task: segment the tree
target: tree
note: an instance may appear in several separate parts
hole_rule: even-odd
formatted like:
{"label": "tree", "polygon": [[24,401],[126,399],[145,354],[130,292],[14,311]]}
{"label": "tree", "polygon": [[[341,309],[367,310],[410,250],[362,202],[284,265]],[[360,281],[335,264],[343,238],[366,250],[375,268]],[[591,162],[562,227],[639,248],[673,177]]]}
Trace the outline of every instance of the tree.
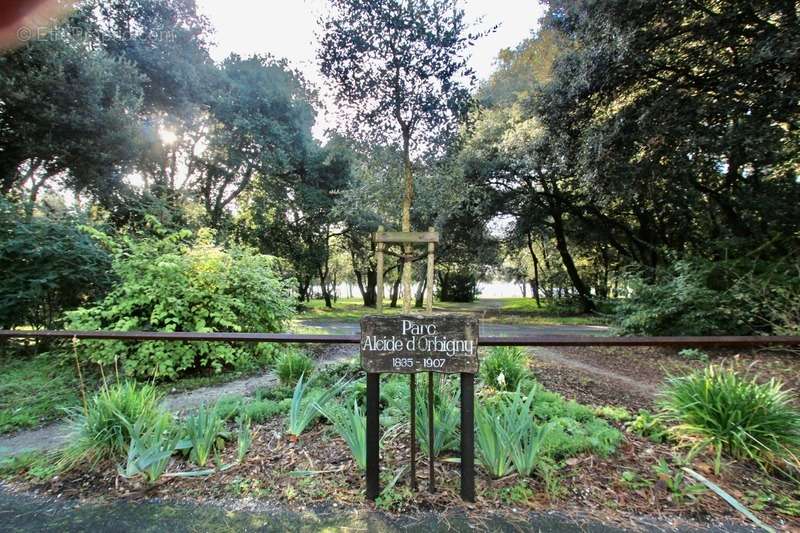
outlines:
{"label": "tree", "polygon": [[340,146],[336,139],[332,139],[325,148],[313,150],[291,176],[286,179],[261,180],[242,204],[243,214],[236,223],[240,236],[249,242],[255,242],[263,253],[278,255],[288,260],[292,265],[297,283],[298,298],[301,302],[307,300],[313,279],[317,277],[327,307],[332,307],[333,294],[329,289],[330,261],[335,237],[342,231],[338,214],[333,208],[349,179],[351,161],[346,147]]}
{"label": "tree", "polygon": [[114,280],[111,270],[111,255],[86,232],[77,227],[82,218],[72,213],[61,216],[23,216],[16,207],[0,197],[0,267],[4,274],[0,279],[0,327],[7,330],[22,324],[44,329],[53,329],[62,323],[64,311],[75,308],[103,296]]}
{"label": "tree", "polygon": [[[354,130],[360,134],[369,133],[379,138],[390,132],[401,139],[404,192],[402,204],[402,231],[411,231],[411,206],[414,192],[411,155],[424,131],[428,142],[441,132],[452,129],[465,112],[470,98],[468,87],[474,77],[466,62],[465,51],[480,35],[470,33],[457,0],[384,0],[369,2],[357,0],[331,0],[332,13],[321,20],[322,30],[318,55],[322,72],[332,83],[337,100],[346,105],[352,116]],[[411,305],[411,263],[406,261],[403,268],[404,311],[409,312]],[[407,259],[412,254],[410,244],[404,252]]]}
{"label": "tree", "polygon": [[0,195],[12,195],[34,204],[43,188],[57,178],[65,186],[78,193],[89,192],[98,197],[107,196],[120,187],[122,175],[130,168],[136,158],[139,142],[137,117],[142,104],[142,77],[128,62],[118,61],[102,50],[94,49],[68,35],[58,34],[44,40],[31,42],[25,46],[0,56]]}
{"label": "tree", "polygon": [[232,54],[223,64],[224,84],[210,101],[207,147],[202,154],[196,157],[195,166],[198,171],[197,188],[212,227],[219,227],[229,205],[258,178],[264,180],[282,175],[288,176],[301,164],[311,144],[311,128],[314,117],[310,94],[301,76],[289,69],[286,62],[258,56],[244,59]]}

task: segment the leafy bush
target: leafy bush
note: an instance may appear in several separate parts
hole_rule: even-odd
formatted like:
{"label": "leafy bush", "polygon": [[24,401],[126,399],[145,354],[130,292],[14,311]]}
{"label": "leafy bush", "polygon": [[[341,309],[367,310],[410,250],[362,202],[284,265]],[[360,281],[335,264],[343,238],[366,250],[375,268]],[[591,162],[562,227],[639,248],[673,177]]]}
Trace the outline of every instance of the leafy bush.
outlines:
{"label": "leafy bush", "polygon": [[716,452],[716,468],[719,470],[722,452],[735,458],[752,460],[763,466],[791,466],[797,469],[800,450],[800,412],[792,404],[790,394],[783,389],[781,383],[773,379],[766,383],[760,383],[754,378],[748,379],[727,368],[713,365],[701,371],[669,379],[661,401],[666,416],[676,424],[670,429],[678,438],[692,440],[696,447],[711,446]]}
{"label": "leafy bush", "polygon": [[[138,330],[214,332],[219,331],[281,331],[292,312],[287,286],[274,271],[272,258],[252,253],[246,249],[234,248],[226,251],[212,245],[210,233],[203,233],[196,239],[186,230],[157,239],[127,240],[115,253],[114,270],[121,282],[105,299],[93,306],[67,313],[67,326],[72,329],[129,331]],[[175,378],[191,370],[205,368],[221,371],[223,367],[242,365],[252,360],[256,349],[243,345],[236,346],[223,343],[154,341],[137,343],[126,343],[119,341],[84,341],[79,344],[80,354],[93,361],[109,365],[119,359],[128,375]]]}
{"label": "leafy bush", "polygon": [[491,349],[490,353],[481,363],[480,374],[484,384],[498,390],[511,391],[516,390],[522,379],[528,375],[527,362],[527,353],[519,347],[496,347]]}
{"label": "leafy bush", "polygon": [[78,221],[75,217],[52,218],[41,216],[26,217],[4,199],[0,197],[0,272],[4,273],[0,278],[0,329],[9,329],[19,325],[30,325],[36,328],[54,329],[61,324],[63,311],[76,308],[103,295],[109,288],[113,280],[111,269],[111,255],[78,226]]}
{"label": "leafy bush", "polygon": [[475,273],[466,269],[462,271],[448,272],[440,276],[437,293],[437,297],[442,301],[447,302],[472,302],[477,298],[480,293],[478,286],[478,279]]}
{"label": "leafy bush", "polygon": [[179,445],[181,449],[188,450],[189,458],[196,466],[205,467],[214,452],[223,447],[225,439],[229,436],[225,428],[224,420],[216,409],[202,405],[196,412],[187,417],[183,424],[184,437]]}
{"label": "leafy bush", "polygon": [[660,274],[655,284],[639,275],[632,275],[627,278],[631,296],[620,301],[616,307],[617,328],[621,333],[639,335],[705,335],[774,333],[779,334],[796,334],[800,329],[800,265],[795,251],[779,260],[764,261],[736,260],[714,261],[698,258],[673,261]]}
{"label": "leafy bush", "polygon": [[350,449],[356,463],[361,470],[366,470],[366,417],[360,410],[358,402],[354,400],[352,410],[336,406],[330,408],[324,409],[320,404],[315,402],[314,407],[331,422],[338,433],[345,441]]}
{"label": "leafy bush", "polygon": [[138,422],[144,428],[153,426],[164,413],[159,407],[161,396],[153,386],[146,384],[141,385],[133,382],[126,382],[103,387],[88,403],[86,411],[77,409],[72,410],[70,416],[70,424],[72,428],[71,444],[63,452],[60,462],[63,466],[68,468],[83,460],[96,461],[104,459],[117,459],[126,456],[131,438],[131,429]]}
{"label": "leafy bush", "polygon": [[314,363],[306,354],[295,351],[287,351],[279,357],[276,363],[275,370],[281,384],[290,386],[295,384],[301,376],[309,377],[314,369]]}

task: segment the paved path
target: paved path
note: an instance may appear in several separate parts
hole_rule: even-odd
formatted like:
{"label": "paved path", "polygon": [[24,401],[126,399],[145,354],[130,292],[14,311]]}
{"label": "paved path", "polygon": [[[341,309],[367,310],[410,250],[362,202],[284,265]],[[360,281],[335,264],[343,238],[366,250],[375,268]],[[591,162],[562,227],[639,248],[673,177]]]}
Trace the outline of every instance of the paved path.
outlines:
{"label": "paved path", "polygon": [[[273,386],[279,381],[274,373],[270,372],[265,374],[249,377],[218,385],[170,394],[161,403],[169,410],[177,414],[181,414],[204,403],[208,404],[223,396],[230,395],[251,396],[258,388]],[[70,427],[65,421],[58,421],[37,429],[20,431],[12,435],[0,435],[0,458],[17,454],[28,451],[36,451],[57,449],[66,443],[70,435]],[[321,366],[349,359],[355,352],[355,346],[350,350],[333,350],[318,361]]]}
{"label": "paved path", "polygon": [[[517,325],[489,323],[481,323],[479,335],[484,336],[494,336],[503,337],[537,335],[607,335],[609,329],[605,326],[583,325]],[[360,327],[359,322],[355,321],[316,319],[298,321],[299,325],[310,331],[323,333],[349,335],[356,335],[360,333]]]}

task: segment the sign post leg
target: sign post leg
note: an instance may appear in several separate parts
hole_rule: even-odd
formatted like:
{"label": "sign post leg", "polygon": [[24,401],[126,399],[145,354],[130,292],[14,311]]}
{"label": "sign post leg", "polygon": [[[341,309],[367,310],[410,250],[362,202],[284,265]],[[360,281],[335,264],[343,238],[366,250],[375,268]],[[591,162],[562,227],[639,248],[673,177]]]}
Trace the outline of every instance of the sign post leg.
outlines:
{"label": "sign post leg", "polygon": [[410,490],[417,491],[416,469],[416,374],[410,374],[409,377],[410,403],[410,440],[409,444],[410,450]]}
{"label": "sign post leg", "polygon": [[428,452],[429,458],[429,493],[435,493],[435,475],[434,464],[435,460],[434,455],[434,389],[433,372],[428,372],[428,403],[427,407],[428,425],[428,434],[429,448]]}
{"label": "sign post leg", "polygon": [[474,374],[460,373],[461,387],[461,429],[461,486],[460,490],[462,500],[469,502],[475,502],[474,463]]}
{"label": "sign post leg", "polygon": [[374,501],[378,496],[380,492],[379,471],[379,435],[380,431],[379,422],[379,409],[380,394],[379,390],[380,382],[380,374],[376,373],[367,373],[366,414],[366,498]]}

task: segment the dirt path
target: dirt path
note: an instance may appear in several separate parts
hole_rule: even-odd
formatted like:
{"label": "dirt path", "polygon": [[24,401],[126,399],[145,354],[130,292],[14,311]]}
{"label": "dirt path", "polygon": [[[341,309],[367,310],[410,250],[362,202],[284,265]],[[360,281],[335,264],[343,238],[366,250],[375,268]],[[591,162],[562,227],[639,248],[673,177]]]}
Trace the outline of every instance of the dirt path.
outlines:
{"label": "dirt path", "polygon": [[625,390],[633,391],[647,397],[653,397],[657,392],[657,385],[632,378],[610,369],[600,367],[576,360],[551,348],[539,347],[535,347],[528,350],[534,357],[564,367],[575,369],[606,381],[616,382],[627,389]]}
{"label": "dirt path", "polygon": [[[270,372],[265,374],[245,378],[214,386],[204,387],[193,390],[170,394],[164,399],[163,404],[167,409],[177,414],[182,414],[205,403],[211,403],[223,396],[232,395],[251,396],[258,388],[273,386],[279,381],[274,373]],[[0,436],[0,458],[19,454],[28,451],[54,450],[60,447],[69,439],[70,428],[66,422],[60,421],[32,430],[21,431],[11,435]],[[332,346],[320,354],[317,363],[319,367],[350,359],[355,353],[355,346]]]}

